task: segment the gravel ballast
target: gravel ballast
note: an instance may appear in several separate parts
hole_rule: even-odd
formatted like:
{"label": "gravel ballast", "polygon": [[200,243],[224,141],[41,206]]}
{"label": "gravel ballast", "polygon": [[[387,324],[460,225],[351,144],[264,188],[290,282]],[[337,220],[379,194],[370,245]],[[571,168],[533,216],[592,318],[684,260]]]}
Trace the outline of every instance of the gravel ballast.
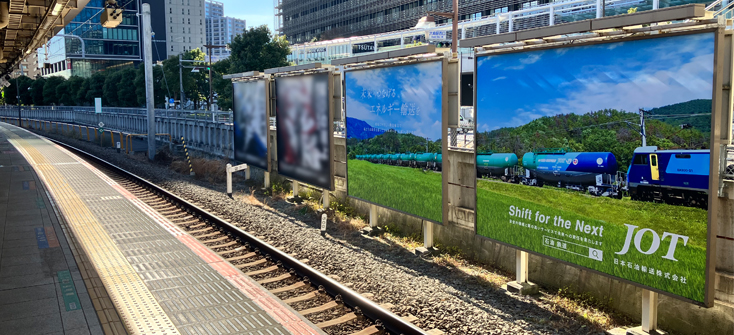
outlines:
{"label": "gravel ballast", "polygon": [[436,328],[448,334],[601,334],[605,333],[578,316],[572,317],[552,312],[553,306],[540,299],[510,295],[505,290],[491,287],[450,268],[440,266],[427,259],[417,257],[405,249],[363,237],[359,232],[322,237],[318,229],[319,223],[314,214],[285,213],[284,209],[291,205],[281,201],[270,208],[253,205],[227,197],[224,185],[214,185],[175,172],[165,166],[131,158],[112,149],[100,147],[91,143],[51,134],[40,133],[91,153],[142,177],[216,214],[220,217],[276,245],[300,259],[309,258],[309,265],[326,274],[339,277],[341,281],[361,293],[373,293],[375,302],[393,304],[395,313],[404,316],[411,314],[419,319],[413,323],[425,330]]}

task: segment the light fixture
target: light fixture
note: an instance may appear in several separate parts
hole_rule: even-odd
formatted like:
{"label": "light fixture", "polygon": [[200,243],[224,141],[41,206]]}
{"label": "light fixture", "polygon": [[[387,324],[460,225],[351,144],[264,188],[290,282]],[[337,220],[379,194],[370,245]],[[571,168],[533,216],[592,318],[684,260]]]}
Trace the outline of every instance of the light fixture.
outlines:
{"label": "light fixture", "polygon": [[52,15],[56,16],[64,7],[63,5],[57,3],[52,11]]}

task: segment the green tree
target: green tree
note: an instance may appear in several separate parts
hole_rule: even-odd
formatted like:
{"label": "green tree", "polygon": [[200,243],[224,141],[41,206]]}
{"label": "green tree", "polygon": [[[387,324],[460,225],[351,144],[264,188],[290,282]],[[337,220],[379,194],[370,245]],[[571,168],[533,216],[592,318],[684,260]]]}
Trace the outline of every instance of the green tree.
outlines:
{"label": "green tree", "polygon": [[93,104],[95,98],[103,98],[103,102],[104,104],[103,92],[104,94],[103,87],[106,80],[107,72],[97,72],[90,77],[86,81],[88,82],[87,89],[85,97],[86,103]]}
{"label": "green tree", "polygon": [[[164,79],[162,66],[153,66],[153,76],[154,98],[154,106],[159,107],[164,107],[165,98],[167,95],[166,85]],[[137,70],[134,83],[138,106],[145,106],[146,102],[145,71],[144,66],[140,65]]]}
{"label": "green tree", "polygon": [[91,103],[87,98],[87,94],[89,90],[90,78],[82,78],[82,81],[80,83],[75,96],[75,105],[80,106],[87,106],[91,104]]}
{"label": "green tree", "polygon": [[103,99],[102,103],[106,106],[112,106],[114,107],[119,106],[118,91],[118,83],[121,87],[125,84],[121,82],[122,78],[122,71],[118,70],[110,73],[106,77],[103,86],[103,93],[102,95]]}
{"label": "green tree", "polygon": [[[183,68],[181,74],[183,81],[183,87],[186,98],[196,102],[200,100],[202,96],[202,88],[196,82],[204,80],[206,71],[199,71],[199,73],[192,73],[190,68]],[[172,56],[163,62],[163,70],[165,74],[168,85],[175,97],[180,99],[179,63],[178,56]],[[200,49],[188,50],[182,54],[182,59],[187,60],[196,60],[199,62],[184,62],[182,66],[200,66],[204,69],[207,65],[205,62],[205,55]],[[208,96],[208,85],[206,92]]]}
{"label": "green tree", "polygon": [[263,71],[264,69],[285,66],[289,65],[285,57],[290,53],[290,48],[288,43],[284,36],[279,36],[273,37],[266,24],[255,28],[251,28],[243,33],[234,37],[233,41],[229,45],[231,50],[230,63],[231,61],[230,73],[236,73],[252,71]]}
{"label": "green tree", "polygon": [[84,78],[77,76],[72,76],[65,82],[65,89],[61,92],[57,87],[57,95],[59,99],[59,102],[67,106],[73,106],[78,105],[77,100],[78,93],[82,87],[85,80]]}
{"label": "green tree", "polygon": [[[30,94],[28,91],[28,89],[34,80],[26,76],[21,76],[16,79],[10,79],[9,81],[10,85],[5,87],[3,91],[5,103],[15,105],[18,103],[17,98],[18,92],[20,92],[21,98],[21,102],[26,101],[30,101]],[[26,97],[24,101],[24,93]],[[20,90],[17,88],[20,87]]]}
{"label": "green tree", "polygon": [[59,76],[52,76],[47,78],[43,86],[43,105],[59,105],[59,98],[57,95],[57,88],[66,82],[66,78]]}
{"label": "green tree", "polygon": [[[117,86],[117,96],[118,102],[117,106],[122,107],[139,107],[138,101],[137,99],[136,88],[134,84],[136,76],[136,70],[130,66],[119,71],[120,80]],[[145,67],[141,65],[140,67]]]}
{"label": "green tree", "polygon": [[213,86],[214,92],[218,93],[217,102],[218,105],[221,110],[228,110],[232,108],[232,102],[233,90],[231,80],[222,78],[223,74],[228,74],[231,64],[231,63],[228,57],[227,59],[221,60],[213,64],[212,69]]}
{"label": "green tree", "polygon": [[38,78],[31,83],[30,93],[33,105],[44,105],[44,96],[45,78]]}

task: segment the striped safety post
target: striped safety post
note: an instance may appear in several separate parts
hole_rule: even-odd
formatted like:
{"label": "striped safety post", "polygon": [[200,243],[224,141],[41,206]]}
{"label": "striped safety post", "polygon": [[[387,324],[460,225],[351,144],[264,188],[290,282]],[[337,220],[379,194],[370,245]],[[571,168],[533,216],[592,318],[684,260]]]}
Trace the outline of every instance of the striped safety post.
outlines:
{"label": "striped safety post", "polygon": [[190,175],[192,176],[196,175],[195,174],[193,170],[189,154],[186,147],[185,141],[183,136],[182,135],[181,139],[184,150],[190,170]]}

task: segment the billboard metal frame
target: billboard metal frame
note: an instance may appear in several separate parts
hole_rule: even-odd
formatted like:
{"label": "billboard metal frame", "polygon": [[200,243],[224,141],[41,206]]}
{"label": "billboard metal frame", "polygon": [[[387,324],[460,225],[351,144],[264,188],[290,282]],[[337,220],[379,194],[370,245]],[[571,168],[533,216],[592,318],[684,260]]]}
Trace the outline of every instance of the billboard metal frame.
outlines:
{"label": "billboard metal frame", "polygon": [[[334,138],[334,117],[335,111],[334,94],[335,90],[333,78],[336,72],[333,67],[316,67],[302,70],[293,70],[286,72],[273,72],[271,77],[272,83],[272,88],[275,88],[275,82],[277,78],[291,77],[324,74],[328,75],[328,90],[327,94],[328,100],[328,137],[329,177],[329,188],[327,189],[306,183],[289,176],[283,175],[286,178],[296,182],[308,185],[314,189],[319,189],[327,191],[335,191],[334,171],[335,165],[333,156],[335,143]],[[271,114],[275,116],[277,121],[277,89],[272,89],[267,95],[272,102]],[[277,127],[279,126],[276,120],[276,142],[278,134]],[[274,149],[275,156],[277,159],[277,145]],[[270,102],[267,106],[271,106]]]}
{"label": "billboard metal frame", "polygon": [[[234,84],[242,82],[249,82],[264,81],[265,87],[265,93],[263,99],[265,99],[265,107],[266,137],[266,169],[263,171],[270,173],[272,169],[271,151],[270,128],[269,122],[271,113],[271,106],[270,102],[272,81],[271,75],[265,75],[255,76],[238,80],[232,80],[233,89],[233,93],[232,97],[233,107],[236,106],[236,96],[234,93]],[[236,115],[233,115],[233,124],[236,119]],[[244,163],[249,166],[252,164],[245,162],[239,162]],[[262,169],[262,167],[251,165],[254,167]],[[233,134],[233,143],[235,143],[234,138],[234,131]],[[233,152],[236,152],[236,148],[233,148]],[[235,108],[232,113],[236,113]]]}
{"label": "billboard metal frame", "polygon": [[[403,59],[388,59],[375,62],[348,64],[344,64],[344,78],[347,72],[364,70],[382,68],[396,67],[420,63],[435,62],[442,62],[442,100],[441,104],[442,140],[441,144],[442,150],[445,153],[447,149],[447,136],[444,131],[447,126],[448,102],[448,75],[448,59],[442,55],[433,55],[429,56],[414,57]],[[358,200],[377,206],[385,208],[425,221],[443,225],[444,223],[435,221],[415,214],[410,213],[360,198],[349,195],[349,187],[348,158],[346,164],[346,189],[347,197]],[[442,207],[442,219],[445,223],[447,217],[446,213],[445,196],[447,191],[445,185],[445,178],[442,167],[441,175],[442,179],[441,205]],[[346,98],[344,103],[345,109],[345,122],[348,115]],[[346,92],[346,84],[342,79],[342,87]],[[344,137],[348,140],[348,134]],[[442,166],[444,160],[442,154]]]}
{"label": "billboard metal frame", "polygon": [[[678,30],[668,31],[664,34],[656,33],[666,29],[665,25],[661,25],[657,31],[653,30],[642,36],[617,36],[601,39],[597,36],[589,36],[590,40],[586,41],[575,39],[572,44],[567,42],[550,44],[524,48],[513,43],[515,48],[508,50],[480,51],[475,53],[473,68],[477,69],[478,58],[482,56],[521,53],[529,51],[568,48],[572,47],[666,37],[706,33],[714,33],[715,37],[712,91],[712,100],[709,185],[708,196],[709,205],[708,210],[706,262],[704,287],[705,293],[704,301],[700,302],[623,278],[612,275],[494,239],[477,234],[478,225],[476,206],[474,212],[474,233],[481,238],[522,251],[552,260],[642,288],[697,305],[709,308],[714,306],[715,289],[714,284],[716,261],[716,241],[718,228],[717,213],[721,205],[718,196],[718,187],[720,178],[719,163],[720,147],[727,139],[726,129],[732,129],[725,121],[731,122],[731,115],[724,110],[722,101],[726,98],[726,105],[731,106],[731,88],[727,86],[732,82],[732,65],[727,66],[726,71],[724,65],[732,62],[732,52],[724,53],[726,48],[732,49],[732,31],[725,31],[724,24],[706,24],[702,26],[689,26]],[[478,121],[476,116],[477,90],[477,74],[475,71],[474,82],[474,95],[473,100],[475,111],[474,133],[476,138]],[[476,168],[477,145],[474,146],[474,163]],[[475,190],[478,183],[475,177]],[[474,193],[476,203],[477,193]],[[724,81],[729,83],[726,87]]]}

